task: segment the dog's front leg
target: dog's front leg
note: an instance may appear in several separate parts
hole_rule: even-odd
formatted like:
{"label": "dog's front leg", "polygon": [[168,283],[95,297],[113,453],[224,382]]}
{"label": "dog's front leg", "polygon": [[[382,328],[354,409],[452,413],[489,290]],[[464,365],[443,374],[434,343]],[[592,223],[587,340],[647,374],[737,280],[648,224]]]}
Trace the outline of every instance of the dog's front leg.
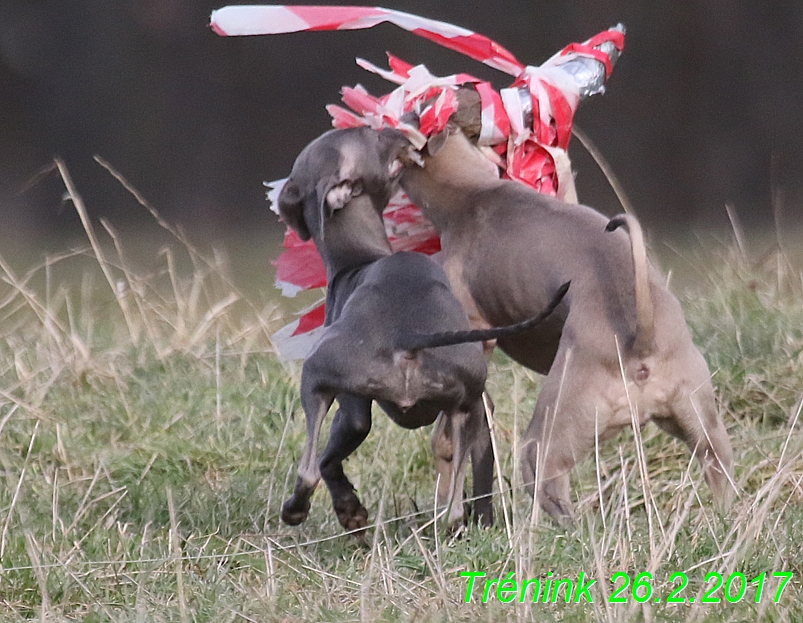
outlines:
{"label": "dog's front leg", "polygon": [[368,513],[354,492],[354,488],[344,473],[342,463],[364,440],[370,431],[372,422],[371,413],[372,399],[348,394],[340,394],[337,398],[339,405],[331,427],[329,441],[324,451],[319,464],[322,475],[332,497],[334,509],[341,524],[348,531],[367,527]]}
{"label": "dog's front leg", "polygon": [[310,507],[310,498],[321,477],[317,456],[317,448],[322,422],[334,399],[334,394],[323,390],[309,374],[302,374],[301,401],[305,412],[307,431],[306,444],[298,471],[298,476],[293,495],[283,504],[281,517],[284,522],[290,525],[297,525],[306,520]]}

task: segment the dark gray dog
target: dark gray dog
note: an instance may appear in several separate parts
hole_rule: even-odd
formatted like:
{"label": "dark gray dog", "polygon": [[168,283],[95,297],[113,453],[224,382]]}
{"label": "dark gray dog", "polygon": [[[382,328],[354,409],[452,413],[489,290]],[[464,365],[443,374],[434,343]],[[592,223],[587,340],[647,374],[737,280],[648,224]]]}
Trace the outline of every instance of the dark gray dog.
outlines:
{"label": "dark gray dog", "polygon": [[[487,366],[478,342],[535,326],[556,307],[569,285],[562,287],[546,310],[537,317],[513,327],[469,332],[466,315],[451,291],[445,271],[429,257],[418,253],[392,253],[381,215],[392,193],[401,164],[396,158],[410,145],[400,132],[359,129],[329,131],[308,145],[299,156],[279,198],[279,211],[284,221],[304,239],[314,238],[328,273],[326,332],[302,367],[301,398],[307,421],[307,439],[293,496],[282,506],[282,520],[294,526],[307,518],[312,494],[321,476],[329,488],[338,520],[349,531],[367,526],[367,514],[344,473],[342,463],[365,439],[371,427],[371,404],[374,399],[399,426],[411,429],[432,424],[441,412],[431,444],[439,477],[438,504],[450,508],[448,519],[451,526],[463,520],[463,489],[466,459],[471,454],[476,515],[485,526],[492,522],[493,453],[482,398]],[[326,448],[318,462],[317,447],[321,424],[335,397],[339,402]]]}

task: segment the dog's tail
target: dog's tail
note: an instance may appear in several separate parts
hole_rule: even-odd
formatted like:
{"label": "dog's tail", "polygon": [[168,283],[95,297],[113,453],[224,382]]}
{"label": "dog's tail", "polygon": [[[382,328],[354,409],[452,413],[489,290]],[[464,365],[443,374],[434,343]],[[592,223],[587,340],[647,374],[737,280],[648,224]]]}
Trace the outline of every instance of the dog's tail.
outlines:
{"label": "dog's tail", "polygon": [[560,287],[547,307],[538,315],[520,323],[497,328],[445,332],[429,334],[409,333],[398,336],[394,345],[396,350],[415,351],[427,348],[433,348],[471,342],[476,342],[497,339],[515,334],[534,327],[544,321],[555,309],[560,303],[569,289],[570,281]]}
{"label": "dog's tail", "polygon": [[606,232],[611,232],[624,225],[627,229],[630,237],[634,268],[635,296],[637,320],[636,336],[632,348],[634,352],[646,354],[653,348],[655,335],[654,320],[654,309],[650,294],[646,250],[642,228],[636,218],[628,214],[622,214],[616,216],[609,221],[606,227]]}

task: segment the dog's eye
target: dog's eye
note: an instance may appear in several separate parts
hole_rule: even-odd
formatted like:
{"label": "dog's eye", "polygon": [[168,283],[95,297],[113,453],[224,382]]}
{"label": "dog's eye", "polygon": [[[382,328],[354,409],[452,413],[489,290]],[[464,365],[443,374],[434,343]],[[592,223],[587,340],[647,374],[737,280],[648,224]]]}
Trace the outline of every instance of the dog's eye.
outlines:
{"label": "dog's eye", "polygon": [[361,195],[364,191],[364,187],[360,181],[354,181],[351,185],[351,196],[354,197]]}

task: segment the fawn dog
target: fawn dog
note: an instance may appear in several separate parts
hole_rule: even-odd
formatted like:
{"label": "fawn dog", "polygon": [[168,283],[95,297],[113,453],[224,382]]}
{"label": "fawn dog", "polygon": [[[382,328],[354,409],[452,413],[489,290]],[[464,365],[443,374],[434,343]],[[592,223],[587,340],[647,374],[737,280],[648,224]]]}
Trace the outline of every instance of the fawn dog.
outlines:
{"label": "fawn dog", "polygon": [[450,125],[423,153],[424,166],[407,157],[400,184],[441,234],[443,267],[474,328],[494,327],[519,322],[545,306],[558,284],[571,281],[571,290],[555,312],[542,324],[517,336],[498,339],[498,346],[516,361],[546,376],[526,433],[521,469],[524,481],[543,509],[559,524],[571,524],[569,470],[592,451],[596,440],[610,438],[630,424],[643,425],[649,420],[686,443],[703,467],[705,478],[716,500],[726,505],[732,493],[732,449],[717,407],[707,365],[692,341],[679,303],[664,285],[658,272],[647,260],[641,228],[635,218],[624,216],[610,220],[589,207],[566,203],[544,195],[516,181],[499,179],[496,169],[455,123]]}

